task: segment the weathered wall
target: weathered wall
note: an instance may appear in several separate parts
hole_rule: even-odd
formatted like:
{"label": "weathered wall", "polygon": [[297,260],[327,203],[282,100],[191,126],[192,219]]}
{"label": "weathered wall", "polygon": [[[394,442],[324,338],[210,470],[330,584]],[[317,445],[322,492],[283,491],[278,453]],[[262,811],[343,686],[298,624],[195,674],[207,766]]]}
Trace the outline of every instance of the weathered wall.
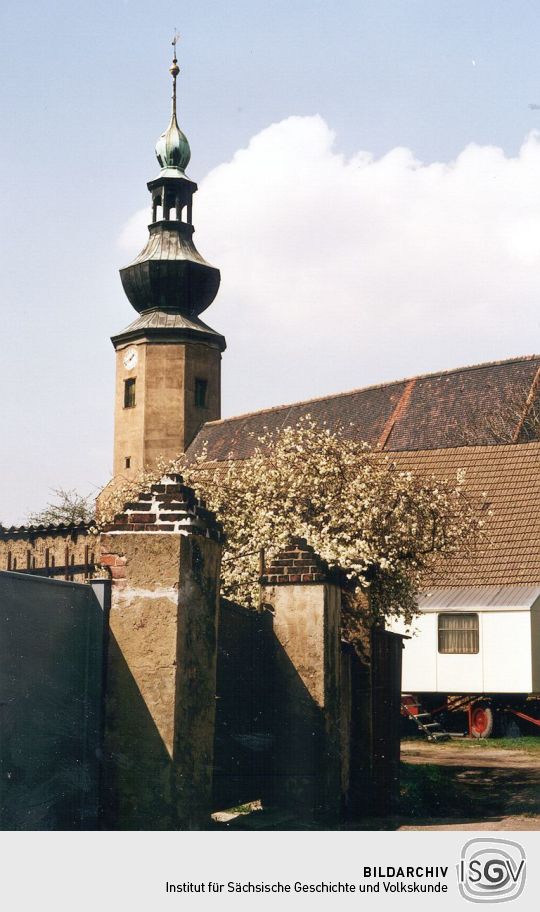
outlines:
{"label": "weathered wall", "polygon": [[[358,820],[367,813],[376,813],[373,789],[373,744],[371,667],[363,661],[352,646],[342,643],[341,672],[342,699],[341,706],[341,742],[342,776],[341,781],[343,814],[349,819]],[[399,725],[399,712],[396,723]],[[381,762],[385,763],[384,757]]]}
{"label": "weathered wall", "polygon": [[141,495],[141,502],[130,506],[111,531],[102,536],[102,563],[110,567],[113,580],[111,608],[107,695],[105,804],[108,823],[114,829],[195,829],[205,825],[211,810],[215,695],[216,634],[220,556],[219,532],[210,515],[195,499],[192,491],[177,482],[153,486],[150,495]]}
{"label": "weathered wall", "polygon": [[99,563],[100,545],[99,536],[94,534],[85,526],[72,526],[70,527],[52,527],[44,528],[22,527],[0,530],[0,569],[21,572],[36,571],[37,575],[45,575],[62,579],[80,581],[91,576],[95,565]]}
{"label": "weathered wall", "polygon": [[357,821],[367,813],[386,813],[394,807],[399,788],[399,748],[402,638],[375,627],[361,637],[362,659],[356,648],[341,641],[340,618],[343,578],[330,571],[304,540],[299,539],[270,563],[262,579],[263,600],[274,612],[273,628],[276,645],[275,687],[277,713],[275,727],[276,739],[275,802],[304,815],[311,813],[319,819],[336,817],[340,810]]}
{"label": "weathered wall", "polygon": [[96,829],[98,814],[98,759],[101,735],[102,672],[104,610],[90,586],[44,579],[1,571],[0,576],[0,828],[6,830],[33,830]]}
{"label": "weathered wall", "polygon": [[214,753],[213,808],[218,810],[260,799],[265,804],[271,801],[272,795],[276,730],[280,726],[275,711],[274,645],[272,628],[273,618],[271,611],[255,611],[222,599],[219,618],[216,684],[216,727]]}
{"label": "weathered wall", "polygon": [[340,618],[341,592],[326,568],[304,541],[299,541],[287,551],[283,552],[267,569],[263,582],[263,602],[271,607],[274,613],[273,625],[276,655],[275,682],[279,712],[279,735],[276,747],[276,775],[275,802],[288,808],[323,819],[337,817],[340,809],[341,793],[341,743],[340,722],[341,698],[340,675]]}
{"label": "weathered wall", "polygon": [[379,814],[385,814],[395,810],[399,796],[400,766],[401,698],[401,683],[403,638],[399,635],[382,629],[374,628],[372,632],[372,652],[370,672],[371,708],[372,758],[373,806]]}
{"label": "weathered wall", "polygon": [[207,824],[212,809],[212,783],[215,719],[216,673],[216,638],[218,619],[221,545],[199,536],[181,539],[177,669],[175,734],[173,754],[176,790],[181,826],[192,829]]}

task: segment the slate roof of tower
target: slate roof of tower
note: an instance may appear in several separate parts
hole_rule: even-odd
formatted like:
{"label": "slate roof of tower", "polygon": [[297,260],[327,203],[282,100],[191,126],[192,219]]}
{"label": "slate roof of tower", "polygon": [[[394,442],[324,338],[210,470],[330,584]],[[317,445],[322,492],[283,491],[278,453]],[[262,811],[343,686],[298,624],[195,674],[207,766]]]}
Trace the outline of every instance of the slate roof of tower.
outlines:
{"label": "slate roof of tower", "polygon": [[295,424],[301,417],[309,415],[316,421],[389,451],[436,449],[459,446],[465,444],[488,445],[496,443],[489,426],[489,415],[506,425],[505,443],[516,431],[518,440],[527,439],[526,426],[519,431],[520,421],[524,414],[527,398],[534,391],[538,395],[540,372],[540,354],[461,368],[388,383],[306,401],[280,406],[205,424],[191,445],[188,453],[195,454],[206,444],[209,458],[216,461],[247,458],[253,450],[259,436],[267,430],[275,430]]}
{"label": "slate roof of tower", "polygon": [[151,309],[140,314],[123,332],[124,334],[134,330],[145,329],[172,329],[193,330],[197,332],[201,331],[217,336],[221,335],[214,330],[197,317],[193,316],[189,317],[180,313],[161,311],[157,309]]}

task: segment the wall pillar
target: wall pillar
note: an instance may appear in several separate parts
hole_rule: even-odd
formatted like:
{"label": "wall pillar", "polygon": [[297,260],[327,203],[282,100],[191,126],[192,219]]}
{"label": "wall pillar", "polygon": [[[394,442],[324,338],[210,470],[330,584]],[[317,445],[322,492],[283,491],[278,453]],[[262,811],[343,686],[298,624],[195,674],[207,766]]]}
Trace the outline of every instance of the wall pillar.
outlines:
{"label": "wall pillar", "polygon": [[340,618],[341,591],[339,584],[326,566],[304,540],[298,539],[285,551],[280,553],[267,568],[261,580],[263,602],[272,608],[274,615],[276,689],[275,702],[277,715],[275,728],[277,735],[274,804],[319,820],[336,818],[340,810],[341,776],[340,737]]}
{"label": "wall pillar", "polygon": [[109,568],[112,578],[106,709],[103,809],[104,827],[114,829],[197,829],[206,826],[211,809],[215,698],[216,634],[222,532],[213,515],[178,476],[165,477],[134,503],[129,503],[101,538],[102,563]]}

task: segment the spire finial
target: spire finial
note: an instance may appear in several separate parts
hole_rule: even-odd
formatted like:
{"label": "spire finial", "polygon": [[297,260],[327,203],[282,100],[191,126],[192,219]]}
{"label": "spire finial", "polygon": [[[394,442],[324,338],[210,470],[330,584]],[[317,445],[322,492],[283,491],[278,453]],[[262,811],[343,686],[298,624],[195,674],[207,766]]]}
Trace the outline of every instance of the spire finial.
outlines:
{"label": "spire finial", "polygon": [[191,155],[188,140],[180,129],[177,120],[177,106],[176,81],[180,70],[177,59],[177,43],[180,36],[176,30],[171,44],[173,48],[173,60],[169,70],[173,78],[172,109],[169,125],[156,144],[156,155],[162,169],[172,168],[183,173],[190,160]]}
{"label": "spire finial", "polygon": [[169,70],[173,77],[172,113],[174,118],[176,115],[176,79],[180,71],[177,60],[176,48],[178,39],[181,37],[175,28],[174,36],[171,43],[173,47],[173,61]]}

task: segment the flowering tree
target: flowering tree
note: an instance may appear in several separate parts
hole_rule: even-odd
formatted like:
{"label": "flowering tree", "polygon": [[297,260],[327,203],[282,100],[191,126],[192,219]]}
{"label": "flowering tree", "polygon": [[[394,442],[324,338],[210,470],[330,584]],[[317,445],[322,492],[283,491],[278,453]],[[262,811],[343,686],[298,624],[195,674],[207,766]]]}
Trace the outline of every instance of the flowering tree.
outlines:
{"label": "flowering tree", "polygon": [[[369,593],[370,608],[378,615],[412,616],[420,583],[433,568],[440,555],[451,555],[473,547],[483,526],[478,510],[465,494],[463,472],[452,480],[441,481],[404,471],[388,455],[373,451],[366,445],[304,419],[295,426],[262,436],[251,458],[216,464],[209,461],[205,452],[192,463],[182,458],[145,476],[144,482],[154,481],[165,470],[180,472],[217,514],[227,534],[222,566],[222,591],[225,596],[249,605],[258,604],[258,561],[261,548],[268,554],[285,548],[293,537],[303,537],[331,567],[345,569],[349,582],[349,609],[364,593]],[[118,512],[127,491],[114,493]]]}

